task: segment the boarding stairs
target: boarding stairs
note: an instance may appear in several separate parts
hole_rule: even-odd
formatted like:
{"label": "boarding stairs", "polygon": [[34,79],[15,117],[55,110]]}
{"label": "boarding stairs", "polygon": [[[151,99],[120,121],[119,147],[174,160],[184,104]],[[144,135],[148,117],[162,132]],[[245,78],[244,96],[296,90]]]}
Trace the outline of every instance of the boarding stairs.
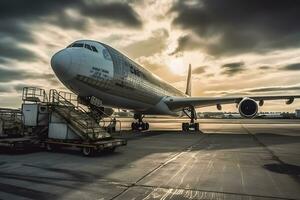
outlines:
{"label": "boarding stairs", "polygon": [[67,121],[70,126],[79,137],[84,140],[91,141],[107,139],[111,138],[111,135],[102,127],[99,124],[93,117],[80,106],[72,103],[71,99],[66,99],[66,93],[61,92],[51,89],[49,95],[49,105],[51,106],[51,110],[61,116],[65,120]]}

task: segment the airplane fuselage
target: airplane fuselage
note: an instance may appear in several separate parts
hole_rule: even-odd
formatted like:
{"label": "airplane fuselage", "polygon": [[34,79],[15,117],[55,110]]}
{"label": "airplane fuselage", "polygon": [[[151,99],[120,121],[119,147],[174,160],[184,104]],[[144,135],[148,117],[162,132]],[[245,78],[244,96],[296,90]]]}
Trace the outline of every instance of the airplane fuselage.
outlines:
{"label": "airplane fuselage", "polygon": [[185,94],[170,85],[121,53],[109,46],[99,42],[87,40],[81,40],[73,43],[66,48],[60,51],[53,56],[51,63],[53,69],[57,76],[63,83],[66,87],[79,96],[84,97],[92,96],[96,97],[102,101],[103,105],[125,109],[133,110],[140,113],[147,114],[157,114],[178,115],[178,112],[170,110],[163,101],[170,96],[185,96]]}

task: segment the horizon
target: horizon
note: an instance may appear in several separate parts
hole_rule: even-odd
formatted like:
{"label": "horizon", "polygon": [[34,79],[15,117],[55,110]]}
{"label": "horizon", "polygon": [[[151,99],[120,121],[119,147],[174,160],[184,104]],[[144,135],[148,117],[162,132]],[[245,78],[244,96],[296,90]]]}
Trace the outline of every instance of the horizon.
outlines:
{"label": "horizon", "polygon": [[[201,0],[179,1],[174,0],[158,1],[149,0],[141,1],[124,0],[92,1],[79,0],[75,1],[41,0],[11,0],[0,2],[0,36],[0,107],[20,107],[22,87],[27,86],[40,87],[46,89],[55,88],[61,90],[67,90],[59,81],[54,74],[50,66],[50,60],[52,55],[76,40],[87,38],[105,43],[122,52],[139,64],[180,90],[185,92],[188,65],[192,64],[192,96],[223,96],[284,95],[293,95],[300,94],[300,38],[298,22],[300,15],[300,2],[295,0],[280,1],[262,0],[251,0],[247,1],[231,0],[222,1],[212,0]],[[284,100],[272,101],[266,101],[260,112],[292,112],[300,107],[300,100],[295,99],[293,105],[285,105]],[[236,111],[235,105],[222,105],[223,112]],[[198,112],[217,111],[216,106],[197,109]]]}

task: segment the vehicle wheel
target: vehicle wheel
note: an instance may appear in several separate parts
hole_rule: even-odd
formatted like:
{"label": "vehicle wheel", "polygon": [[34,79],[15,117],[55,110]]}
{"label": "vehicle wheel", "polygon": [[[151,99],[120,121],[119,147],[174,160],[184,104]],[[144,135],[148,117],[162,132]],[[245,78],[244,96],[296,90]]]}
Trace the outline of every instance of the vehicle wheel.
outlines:
{"label": "vehicle wheel", "polygon": [[146,123],[142,123],[141,126],[142,130],[146,130]]}
{"label": "vehicle wheel", "polygon": [[136,127],[134,122],[132,122],[131,127],[132,131],[136,130]]}
{"label": "vehicle wheel", "polygon": [[86,156],[92,156],[93,152],[93,148],[89,147],[83,147],[82,150],[83,155]]}
{"label": "vehicle wheel", "polygon": [[195,123],[194,125],[195,127],[195,131],[199,131],[199,123]]}
{"label": "vehicle wheel", "polygon": [[48,143],[46,145],[46,150],[49,151],[53,151],[52,145]]}
{"label": "vehicle wheel", "polygon": [[144,123],[146,124],[146,130],[149,130],[149,123],[148,122]]}
{"label": "vehicle wheel", "polygon": [[113,148],[106,149],[105,152],[109,153],[113,153],[115,151],[116,147],[111,147]]}

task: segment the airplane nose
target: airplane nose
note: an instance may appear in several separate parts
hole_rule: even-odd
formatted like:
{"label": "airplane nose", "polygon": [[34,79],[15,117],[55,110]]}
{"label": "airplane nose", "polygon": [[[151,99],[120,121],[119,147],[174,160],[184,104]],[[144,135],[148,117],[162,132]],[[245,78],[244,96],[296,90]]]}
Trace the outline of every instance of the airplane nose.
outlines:
{"label": "airplane nose", "polygon": [[55,73],[58,74],[62,74],[66,73],[69,69],[71,64],[71,57],[69,53],[67,51],[63,50],[58,52],[51,58],[51,66]]}

